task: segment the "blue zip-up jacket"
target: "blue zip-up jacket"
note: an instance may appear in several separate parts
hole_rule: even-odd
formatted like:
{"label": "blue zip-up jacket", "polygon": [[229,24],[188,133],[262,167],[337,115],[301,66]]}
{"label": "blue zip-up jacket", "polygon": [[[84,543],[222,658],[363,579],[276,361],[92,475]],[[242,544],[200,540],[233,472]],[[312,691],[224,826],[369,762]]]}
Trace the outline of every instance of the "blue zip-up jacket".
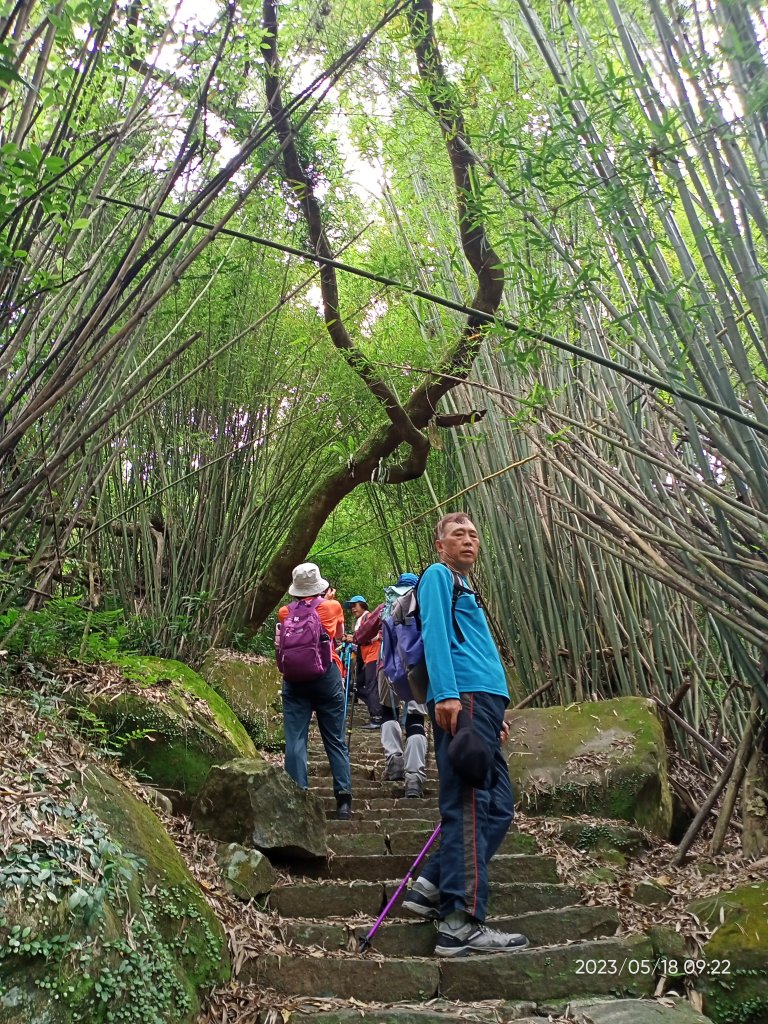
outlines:
{"label": "blue zip-up jacket", "polygon": [[[437,702],[449,699],[458,699],[462,692],[483,692],[502,696],[508,701],[509,695],[503,666],[484,614],[473,593],[461,593],[456,604],[456,617],[464,637],[464,643],[459,642],[451,617],[453,578],[451,571],[441,563],[435,563],[426,569],[418,584],[418,600],[421,617],[424,647],[429,680],[427,699]],[[464,579],[466,587],[471,590],[469,583]]]}

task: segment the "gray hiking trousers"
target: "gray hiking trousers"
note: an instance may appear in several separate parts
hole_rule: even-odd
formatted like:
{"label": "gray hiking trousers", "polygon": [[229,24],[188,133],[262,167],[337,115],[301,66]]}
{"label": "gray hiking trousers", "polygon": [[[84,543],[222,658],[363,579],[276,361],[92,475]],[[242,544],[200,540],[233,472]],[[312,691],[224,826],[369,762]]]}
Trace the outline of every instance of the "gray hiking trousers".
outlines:
{"label": "gray hiking trousers", "polygon": [[402,757],[406,778],[416,776],[423,782],[425,777],[427,746],[424,724],[428,712],[426,704],[421,704],[415,701],[409,701],[406,708],[405,737],[399,720],[400,710],[400,701],[381,669],[378,674],[378,691],[382,712],[381,742],[388,762],[394,757]]}

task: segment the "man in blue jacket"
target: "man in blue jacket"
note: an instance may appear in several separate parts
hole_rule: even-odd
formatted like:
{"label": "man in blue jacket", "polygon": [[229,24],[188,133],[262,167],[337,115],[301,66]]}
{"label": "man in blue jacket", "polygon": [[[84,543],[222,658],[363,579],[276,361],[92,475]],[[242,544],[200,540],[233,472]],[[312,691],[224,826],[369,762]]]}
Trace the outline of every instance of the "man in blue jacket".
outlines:
{"label": "man in blue jacket", "polygon": [[[479,536],[472,521],[464,513],[452,513],[442,518],[436,526],[436,548],[440,561],[427,568],[418,585],[418,598],[429,683],[427,699],[434,730],[435,755],[439,774],[439,800],[442,823],[440,846],[408,893],[403,907],[425,918],[439,918],[436,955],[450,957],[515,951],[528,947],[527,937],[484,927],[488,889],[488,864],[506,835],[514,815],[513,794],[501,745],[509,733],[503,714],[510,700],[503,667],[483,612],[467,579],[479,554]],[[476,740],[486,744],[490,770],[482,788],[470,786],[456,769],[448,752],[463,710],[469,716]]]}

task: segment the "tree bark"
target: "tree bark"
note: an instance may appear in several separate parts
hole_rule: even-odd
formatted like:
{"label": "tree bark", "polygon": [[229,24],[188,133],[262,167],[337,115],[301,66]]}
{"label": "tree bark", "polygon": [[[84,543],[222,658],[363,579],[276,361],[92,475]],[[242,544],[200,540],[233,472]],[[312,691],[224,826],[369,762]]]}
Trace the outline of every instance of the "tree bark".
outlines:
{"label": "tree bark", "polygon": [[[425,379],[403,403],[356,345],[343,319],[334,267],[321,263],[320,281],[326,328],[333,343],[378,401],[388,420],[361,444],[348,463],[316,483],[286,529],[286,539],[267,565],[241,617],[247,631],[258,629],[286,591],[293,566],[305,559],[324,522],[342,499],[363,482],[402,483],[420,477],[425,471],[431,446],[425,428],[431,424],[450,429],[477,416],[442,417],[436,410],[440,399],[469,375],[486,325],[471,315],[456,342],[435,368],[434,375]],[[499,258],[488,241],[473,183],[476,170],[456,92],[446,77],[434,32],[431,0],[410,0],[405,9],[420,75],[443,134],[453,172],[462,249],[478,283],[471,307],[495,316],[503,296],[504,277]],[[291,123],[283,101],[279,79],[277,0],[263,0],[262,17],[266,32],[263,48],[267,68],[266,83],[269,111],[283,149],[285,179],[300,202],[314,250],[321,256],[333,257],[323,226],[322,208],[293,142]],[[408,449],[401,461],[384,465],[405,444]]]}

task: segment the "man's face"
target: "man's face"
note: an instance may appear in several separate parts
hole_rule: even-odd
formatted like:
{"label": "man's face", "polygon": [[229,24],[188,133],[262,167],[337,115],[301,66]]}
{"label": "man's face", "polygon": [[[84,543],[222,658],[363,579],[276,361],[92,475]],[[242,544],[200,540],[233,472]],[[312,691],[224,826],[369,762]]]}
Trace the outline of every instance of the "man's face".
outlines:
{"label": "man's face", "polygon": [[444,527],[443,538],[436,541],[436,548],[441,561],[451,567],[461,572],[467,572],[471,570],[477,559],[479,551],[479,536],[471,520],[462,522],[451,522]]}

